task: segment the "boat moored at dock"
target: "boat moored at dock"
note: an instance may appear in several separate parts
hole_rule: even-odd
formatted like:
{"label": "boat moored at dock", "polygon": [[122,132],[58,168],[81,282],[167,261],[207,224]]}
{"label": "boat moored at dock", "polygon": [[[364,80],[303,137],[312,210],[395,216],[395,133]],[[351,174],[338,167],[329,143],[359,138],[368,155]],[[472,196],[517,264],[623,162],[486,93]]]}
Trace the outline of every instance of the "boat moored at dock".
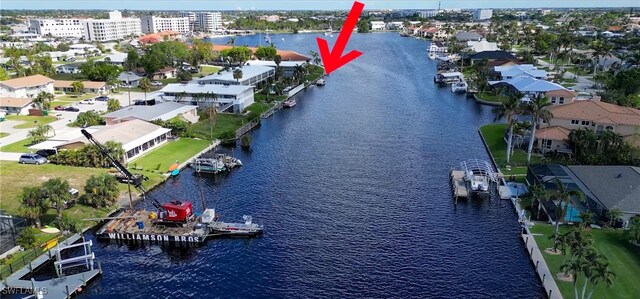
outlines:
{"label": "boat moored at dock", "polygon": [[283,103],[283,107],[286,108],[291,108],[295,106],[296,104],[296,100],[292,98],[287,100]]}
{"label": "boat moored at dock", "polygon": [[466,93],[467,91],[468,86],[466,82],[464,80],[454,83],[452,83],[451,87],[451,91],[454,93]]}
{"label": "boat moored at dock", "polygon": [[495,191],[498,181],[498,175],[487,161],[475,159],[473,159],[460,162],[460,169],[452,169],[450,173],[450,177],[453,195],[457,204],[458,198],[469,198],[474,197],[483,198],[490,197]]}

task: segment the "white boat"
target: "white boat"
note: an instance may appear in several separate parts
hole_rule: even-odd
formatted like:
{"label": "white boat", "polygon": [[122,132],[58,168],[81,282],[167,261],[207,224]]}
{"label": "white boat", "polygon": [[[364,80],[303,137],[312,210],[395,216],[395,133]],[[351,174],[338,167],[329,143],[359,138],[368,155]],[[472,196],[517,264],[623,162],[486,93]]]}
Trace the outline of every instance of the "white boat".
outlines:
{"label": "white boat", "polygon": [[467,83],[463,80],[462,81],[456,82],[451,84],[451,91],[455,93],[462,93],[466,92],[468,87]]}
{"label": "white boat", "polygon": [[464,180],[468,190],[471,194],[480,195],[489,195],[491,192],[492,183],[497,184],[498,180],[498,176],[489,163],[483,160],[473,159],[461,162],[461,168],[464,172]]}
{"label": "white boat", "polygon": [[316,83],[317,86],[324,86],[325,84],[325,79],[320,78],[320,79],[317,80]]}
{"label": "white boat", "polygon": [[333,36],[332,33],[333,35],[333,31],[331,25],[324,33],[325,36]]}
{"label": "white boat", "polygon": [[292,98],[290,99],[285,101],[283,105],[286,108],[291,108],[296,105],[296,100]]}

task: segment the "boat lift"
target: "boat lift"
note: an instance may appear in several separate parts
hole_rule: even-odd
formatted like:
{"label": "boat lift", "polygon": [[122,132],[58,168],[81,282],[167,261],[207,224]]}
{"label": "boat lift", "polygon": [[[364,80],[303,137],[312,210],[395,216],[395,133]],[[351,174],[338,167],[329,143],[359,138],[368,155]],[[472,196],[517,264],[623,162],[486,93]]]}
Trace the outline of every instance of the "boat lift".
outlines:
{"label": "boat lift", "polygon": [[[90,240],[84,242],[63,246],[58,245],[56,252],[56,261],[54,261],[54,266],[58,277],[64,276],[63,270],[83,266],[88,270],[94,270],[94,266],[95,254],[91,251],[92,241]],[[78,247],[83,247],[84,251],[84,255],[73,257],[64,260],[61,256],[61,251]]]}

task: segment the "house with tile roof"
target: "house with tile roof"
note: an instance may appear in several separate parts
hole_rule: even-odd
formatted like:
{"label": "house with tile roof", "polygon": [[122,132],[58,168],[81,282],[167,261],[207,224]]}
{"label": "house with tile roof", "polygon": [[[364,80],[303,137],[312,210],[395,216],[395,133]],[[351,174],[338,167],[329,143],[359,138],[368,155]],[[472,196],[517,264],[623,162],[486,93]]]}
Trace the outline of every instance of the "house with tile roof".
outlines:
{"label": "house with tile roof", "polygon": [[32,100],[29,98],[2,97],[1,97],[0,98],[0,110],[5,110],[9,114],[24,115],[28,114],[28,110],[32,105]]}
{"label": "house with tile roof", "polygon": [[53,94],[54,90],[53,84],[55,80],[42,75],[33,75],[29,76],[2,81],[0,81],[0,96],[4,97],[23,98],[32,98],[37,96],[42,91],[44,91]]}
{"label": "house with tile roof", "polygon": [[[83,93],[89,93],[104,94],[108,92],[109,88],[106,82],[96,81],[81,81],[83,84]],[[54,83],[54,90],[63,92],[67,93],[71,93],[75,92],[72,84],[77,81],[61,80],[56,80]]]}
{"label": "house with tile roof", "polygon": [[606,130],[613,131],[623,136],[627,142],[637,146],[640,145],[640,110],[628,107],[619,106],[595,100],[580,100],[568,104],[549,107],[548,110],[553,116],[548,123],[540,123],[540,129],[536,130],[535,136],[538,141],[538,146],[541,151],[555,151],[569,153],[572,151],[567,144],[570,132],[575,129],[586,128],[594,130],[597,135]]}

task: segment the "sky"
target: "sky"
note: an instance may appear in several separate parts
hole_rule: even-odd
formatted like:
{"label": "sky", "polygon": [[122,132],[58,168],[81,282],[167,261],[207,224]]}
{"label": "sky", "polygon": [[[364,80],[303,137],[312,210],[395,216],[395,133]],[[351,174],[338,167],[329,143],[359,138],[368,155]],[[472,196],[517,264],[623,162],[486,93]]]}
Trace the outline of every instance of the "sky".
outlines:
{"label": "sky", "polygon": [[[293,0],[284,1],[260,0],[238,0],[234,1],[216,0],[131,0],[125,1],[111,0],[0,0],[0,9],[123,9],[146,10],[249,10],[253,9],[264,10],[315,10],[319,9],[332,10],[349,10],[354,1],[336,0],[309,1]],[[489,0],[441,0],[441,8],[536,8],[543,7],[547,8],[562,7],[640,7],[640,0]],[[361,0],[365,5],[365,9],[432,9],[438,7],[438,0]]]}

